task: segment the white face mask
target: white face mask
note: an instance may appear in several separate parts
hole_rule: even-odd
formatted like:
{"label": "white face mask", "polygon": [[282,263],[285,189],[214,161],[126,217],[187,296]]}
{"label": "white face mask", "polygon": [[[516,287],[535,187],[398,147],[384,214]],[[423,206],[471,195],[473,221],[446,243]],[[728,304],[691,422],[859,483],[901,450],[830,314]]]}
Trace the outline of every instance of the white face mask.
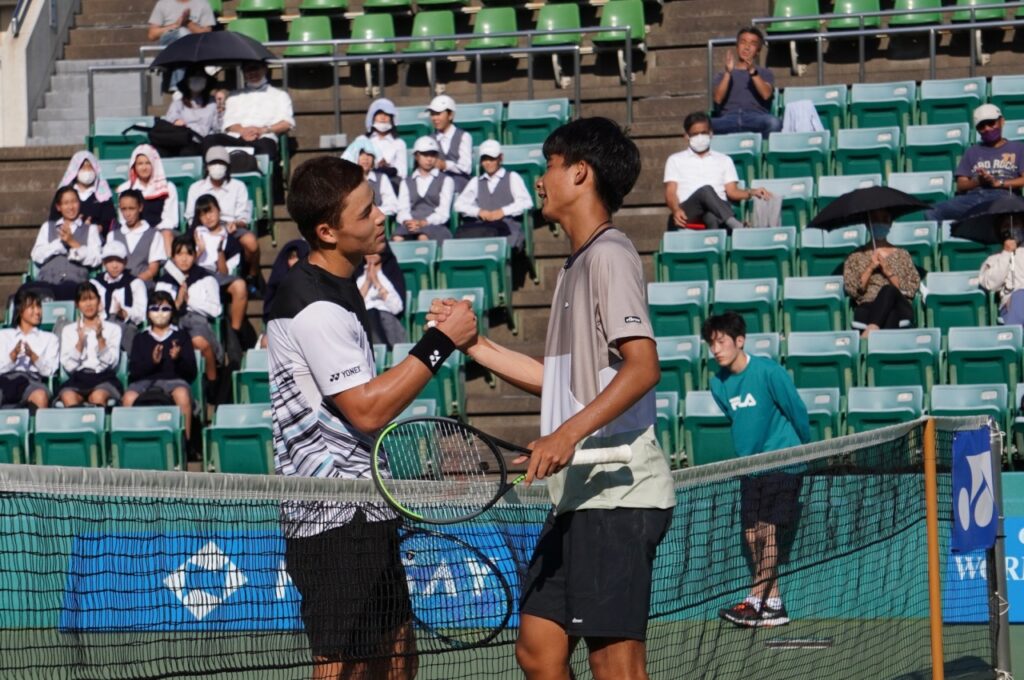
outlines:
{"label": "white face mask", "polygon": [[93,170],[81,169],[77,175],[77,181],[84,186],[90,186],[96,181],[96,174]]}
{"label": "white face mask", "polygon": [[689,137],[689,147],[696,153],[700,154],[705,152],[709,149],[711,141],[711,136],[708,134],[698,134]]}
{"label": "white face mask", "polygon": [[150,312],[150,318],[153,325],[160,328],[166,327],[170,324],[171,316],[171,312]]}
{"label": "white face mask", "polygon": [[373,125],[373,129],[382,134],[386,133],[392,130],[393,127],[391,123],[381,122],[375,122]]}
{"label": "white face mask", "polygon": [[246,81],[246,88],[255,90],[262,88],[268,84],[268,80],[266,76],[265,76],[258,81],[252,82]]}
{"label": "white face mask", "polygon": [[227,175],[227,166],[220,163],[215,163],[208,166],[208,174],[210,178],[216,181],[222,180]]}
{"label": "white face mask", "polygon": [[188,80],[188,84],[189,90],[193,93],[198,93],[204,90],[207,82],[206,78],[200,76],[198,77],[190,77]]}

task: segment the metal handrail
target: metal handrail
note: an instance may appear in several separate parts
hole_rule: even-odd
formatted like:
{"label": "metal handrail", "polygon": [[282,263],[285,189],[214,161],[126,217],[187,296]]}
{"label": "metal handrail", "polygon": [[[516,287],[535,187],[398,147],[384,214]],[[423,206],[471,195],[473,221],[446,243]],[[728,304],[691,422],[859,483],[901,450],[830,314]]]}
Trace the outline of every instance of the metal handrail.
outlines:
{"label": "metal handrail", "polygon": [[901,10],[876,10],[853,13],[839,13],[804,15],[796,15],[789,17],[758,17],[751,20],[752,25],[778,23],[789,21],[806,21],[815,20],[820,21],[836,19],[850,19],[858,17],[877,17],[937,13],[942,14],[964,12],[970,12],[972,22],[974,18],[974,12],[995,9],[1003,9],[1024,8],[1024,1],[1020,0],[1005,3],[974,5],[952,5],[936,7],[912,8]]}
{"label": "metal handrail", "polygon": [[14,8],[10,28],[13,36],[16,37],[19,35],[25,15],[32,1],[33,0],[18,0]]}

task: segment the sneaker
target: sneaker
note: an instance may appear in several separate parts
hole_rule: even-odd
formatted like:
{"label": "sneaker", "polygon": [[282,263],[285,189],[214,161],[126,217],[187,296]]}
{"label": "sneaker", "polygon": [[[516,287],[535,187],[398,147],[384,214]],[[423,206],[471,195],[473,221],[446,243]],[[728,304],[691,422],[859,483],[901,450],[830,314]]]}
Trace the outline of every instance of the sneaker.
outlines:
{"label": "sneaker", "polygon": [[763,627],[769,627],[785,625],[789,623],[790,619],[784,605],[776,609],[764,604],[760,610],[756,626]]}
{"label": "sneaker", "polygon": [[723,609],[719,611],[719,617],[738,626],[747,627],[754,627],[758,625],[761,618],[759,611],[748,602],[744,601],[728,609]]}

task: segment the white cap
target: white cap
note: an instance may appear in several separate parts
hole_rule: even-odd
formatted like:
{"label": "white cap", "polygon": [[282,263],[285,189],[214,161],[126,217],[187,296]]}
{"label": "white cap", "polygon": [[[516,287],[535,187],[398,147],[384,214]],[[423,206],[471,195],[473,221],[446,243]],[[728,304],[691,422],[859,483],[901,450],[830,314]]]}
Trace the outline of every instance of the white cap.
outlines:
{"label": "white cap", "polygon": [[454,99],[447,95],[438,95],[432,99],[427,108],[429,111],[436,112],[450,111],[454,114],[456,110],[456,104]]}
{"label": "white cap", "polygon": [[109,258],[117,258],[122,260],[126,260],[128,254],[126,246],[121,242],[110,238],[103,247],[101,253],[101,257],[104,261]]}
{"label": "white cap", "polygon": [[490,139],[481,143],[479,147],[479,155],[482,157],[487,157],[496,158],[502,155],[502,151],[501,144],[496,140],[490,140]]}
{"label": "white cap", "polygon": [[973,113],[973,121],[976,128],[982,121],[996,120],[1003,116],[1002,115],[1001,110],[996,105],[990,104],[984,104],[977,107]]}
{"label": "white cap", "polygon": [[414,142],[413,151],[417,153],[440,153],[440,148],[437,142],[433,137],[427,136],[421,136]]}

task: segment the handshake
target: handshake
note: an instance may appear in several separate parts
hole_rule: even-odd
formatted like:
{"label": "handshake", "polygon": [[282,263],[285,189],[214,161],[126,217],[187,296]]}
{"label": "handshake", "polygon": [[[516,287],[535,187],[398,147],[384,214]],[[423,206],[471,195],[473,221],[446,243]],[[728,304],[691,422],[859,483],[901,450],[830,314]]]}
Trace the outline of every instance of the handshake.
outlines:
{"label": "handshake", "polygon": [[436,328],[447,336],[458,349],[464,353],[477,343],[478,337],[477,318],[469,301],[450,298],[441,299],[436,297],[431,303],[429,310],[426,316],[427,328]]}

